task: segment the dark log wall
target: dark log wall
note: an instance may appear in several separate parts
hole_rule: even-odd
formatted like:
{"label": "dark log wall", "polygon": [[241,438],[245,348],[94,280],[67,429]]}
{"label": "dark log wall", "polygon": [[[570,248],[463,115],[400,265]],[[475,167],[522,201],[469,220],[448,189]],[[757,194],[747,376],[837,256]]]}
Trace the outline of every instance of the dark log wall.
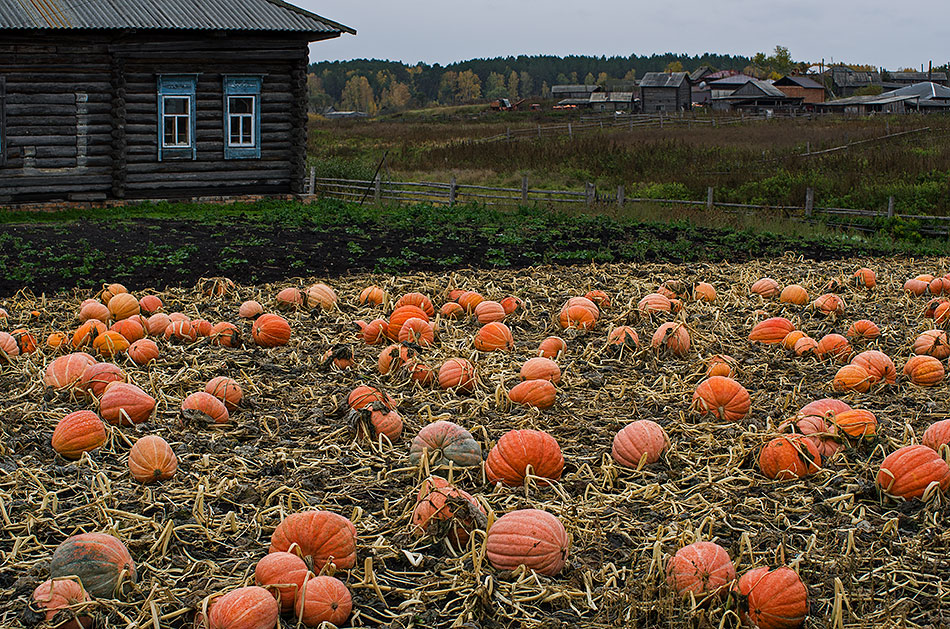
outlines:
{"label": "dark log wall", "polygon": [[[306,38],[205,34],[198,40],[194,35],[137,33],[87,35],[81,39],[55,34],[56,44],[42,45],[0,37],[0,77],[6,77],[7,164],[0,166],[0,203],[64,199],[169,198],[211,195],[281,194],[303,191],[306,142],[306,68],[308,51]],[[196,123],[196,160],[158,159],[157,76],[161,74],[197,74]],[[261,158],[224,160],[224,75],[261,75]]]}

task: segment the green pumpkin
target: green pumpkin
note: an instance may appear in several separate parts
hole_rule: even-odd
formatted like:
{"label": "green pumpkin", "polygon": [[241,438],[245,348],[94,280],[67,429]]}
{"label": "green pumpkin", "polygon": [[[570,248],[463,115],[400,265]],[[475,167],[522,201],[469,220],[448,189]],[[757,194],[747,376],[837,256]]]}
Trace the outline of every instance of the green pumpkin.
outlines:
{"label": "green pumpkin", "polygon": [[60,544],[53,553],[50,570],[52,579],[74,576],[79,578],[85,590],[90,594],[99,598],[113,598],[120,593],[121,585],[135,581],[135,566],[128,551],[121,541],[111,535],[95,533],[86,533],[71,537]]}
{"label": "green pumpkin", "polygon": [[482,458],[480,445],[467,430],[452,422],[441,420],[423,427],[413,440],[410,447],[410,460],[413,465],[418,465],[423,455],[423,450],[427,449],[431,467],[448,466],[451,462],[458,467],[473,467],[481,464]]}

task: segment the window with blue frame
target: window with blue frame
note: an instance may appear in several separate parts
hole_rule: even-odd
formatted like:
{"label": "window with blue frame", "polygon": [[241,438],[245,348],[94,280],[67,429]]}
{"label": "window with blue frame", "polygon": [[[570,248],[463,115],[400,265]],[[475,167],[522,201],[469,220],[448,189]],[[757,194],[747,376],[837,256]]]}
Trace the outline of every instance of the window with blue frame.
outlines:
{"label": "window with blue frame", "polygon": [[158,161],[169,159],[196,159],[196,140],[195,136],[196,114],[196,93],[197,75],[159,75],[158,80],[158,130],[159,134],[158,151]]}
{"label": "window with blue frame", "polygon": [[226,159],[259,159],[261,155],[260,100],[262,78],[253,76],[224,76],[224,142]]}

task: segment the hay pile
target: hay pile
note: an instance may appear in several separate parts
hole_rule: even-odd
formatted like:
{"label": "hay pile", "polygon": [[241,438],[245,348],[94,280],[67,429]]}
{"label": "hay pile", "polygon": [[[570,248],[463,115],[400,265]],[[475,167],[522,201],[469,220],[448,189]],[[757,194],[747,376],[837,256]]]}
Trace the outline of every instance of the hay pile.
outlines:
{"label": "hay pile", "polygon": [[[329,509],[353,519],[359,536],[357,568],[339,574],[354,594],[353,626],[732,627],[738,622],[731,605],[713,600],[695,608],[671,594],[663,578],[667,557],[688,542],[711,539],[728,548],[740,573],[756,565],[792,565],[809,588],[812,627],[950,626],[950,537],[947,500],[901,504],[880,497],[873,480],[884,455],[919,438],[926,426],[947,416],[946,383],[927,391],[907,384],[844,397],[829,388],[838,364],[790,356],[778,347],[753,346],[745,337],[762,314],[788,316],[815,339],[865,317],[881,325],[883,338],[869,345],[891,355],[900,370],[916,334],[932,326],[920,314],[924,300],[903,295],[900,284],[918,272],[945,272],[940,261],[873,260],[879,286],[867,294],[845,289],[846,315],[837,321],[813,316],[804,308],[747,296],[747,287],[762,275],[806,286],[813,299],[830,277],[849,278],[856,262],[814,263],[791,259],[741,265],[619,265],[453,273],[449,276],[350,276],[331,282],[339,295],[339,310],[291,313],[292,342],[275,350],[221,348],[204,342],[184,347],[164,344],[159,361],[145,369],[120,360],[130,377],[159,401],[155,420],[133,428],[112,429],[107,445],[74,464],[56,456],[49,443],[53,427],[64,414],[91,404],[43,390],[42,374],[52,355],[38,352],[0,367],[0,552],[1,626],[24,627],[20,615],[35,585],[47,578],[52,549],[77,532],[112,532],[126,543],[138,567],[139,581],[126,601],[101,601],[93,608],[104,627],[192,627],[195,610],[205,596],[252,582],[254,564],[266,553],[271,533],[285,514],[308,508]],[[552,487],[493,488],[478,471],[454,471],[452,480],[499,515],[524,506],[544,509],[561,518],[573,540],[568,565],[558,578],[497,571],[486,562],[480,533],[465,554],[455,554],[444,543],[411,535],[408,519],[424,470],[409,465],[408,442],[421,426],[441,417],[468,428],[487,452],[503,433],[516,427],[548,430],[560,443],[566,462],[563,479]],[[524,307],[506,320],[518,345],[513,353],[481,354],[470,348],[476,321],[442,322],[437,344],[424,354],[432,367],[455,355],[474,361],[481,385],[468,398],[379,375],[375,364],[380,347],[362,345],[351,322],[389,314],[355,306],[360,289],[373,282],[385,287],[391,297],[418,290],[441,305],[449,288],[470,288],[496,300],[512,293],[524,300]],[[780,422],[814,399],[830,395],[874,412],[881,424],[878,439],[838,454],[818,474],[799,481],[769,481],[757,469],[758,450]],[[688,302],[684,314],[694,343],[686,359],[658,358],[646,350],[616,359],[605,351],[606,332],[614,325],[633,324],[646,344],[661,320],[643,320],[635,305],[665,279],[712,282],[720,293],[716,304]],[[740,360],[739,380],[752,394],[752,416],[740,424],[700,420],[688,410],[692,393],[706,371],[701,359],[723,352]],[[505,394],[542,338],[555,333],[569,341],[556,406],[546,411],[509,406]],[[362,382],[393,393],[406,426],[400,443],[357,441],[346,420],[345,394]],[[263,286],[240,286],[234,295],[212,299],[186,289],[163,290],[164,311],[237,322],[238,304],[256,298],[271,312],[279,288],[312,283],[313,278]],[[653,418],[668,432],[673,446],[660,462],[639,472],[619,468],[609,456],[613,435],[629,420]],[[181,420],[181,399],[218,374],[240,381],[246,400],[225,427],[205,427]],[[73,330],[81,294],[42,299],[23,292],[2,305],[11,313],[6,328],[25,323],[42,341],[51,330]],[[181,468],[171,481],[144,487],[129,476],[126,460],[130,444],[144,434],[159,434],[175,448]],[[608,291],[614,302],[593,332],[560,331],[555,320],[565,299],[596,288]],[[353,343],[358,367],[346,372],[320,369],[323,351],[340,342]],[[153,292],[130,284],[136,296]]]}

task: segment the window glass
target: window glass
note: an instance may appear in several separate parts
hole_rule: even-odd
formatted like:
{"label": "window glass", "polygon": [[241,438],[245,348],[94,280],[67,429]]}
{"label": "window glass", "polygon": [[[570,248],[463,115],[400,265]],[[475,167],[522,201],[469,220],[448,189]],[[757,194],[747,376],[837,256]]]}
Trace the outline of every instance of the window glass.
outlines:
{"label": "window glass", "polygon": [[163,143],[166,148],[188,148],[191,144],[190,124],[191,120],[190,111],[190,98],[177,96],[171,97],[164,97]]}

